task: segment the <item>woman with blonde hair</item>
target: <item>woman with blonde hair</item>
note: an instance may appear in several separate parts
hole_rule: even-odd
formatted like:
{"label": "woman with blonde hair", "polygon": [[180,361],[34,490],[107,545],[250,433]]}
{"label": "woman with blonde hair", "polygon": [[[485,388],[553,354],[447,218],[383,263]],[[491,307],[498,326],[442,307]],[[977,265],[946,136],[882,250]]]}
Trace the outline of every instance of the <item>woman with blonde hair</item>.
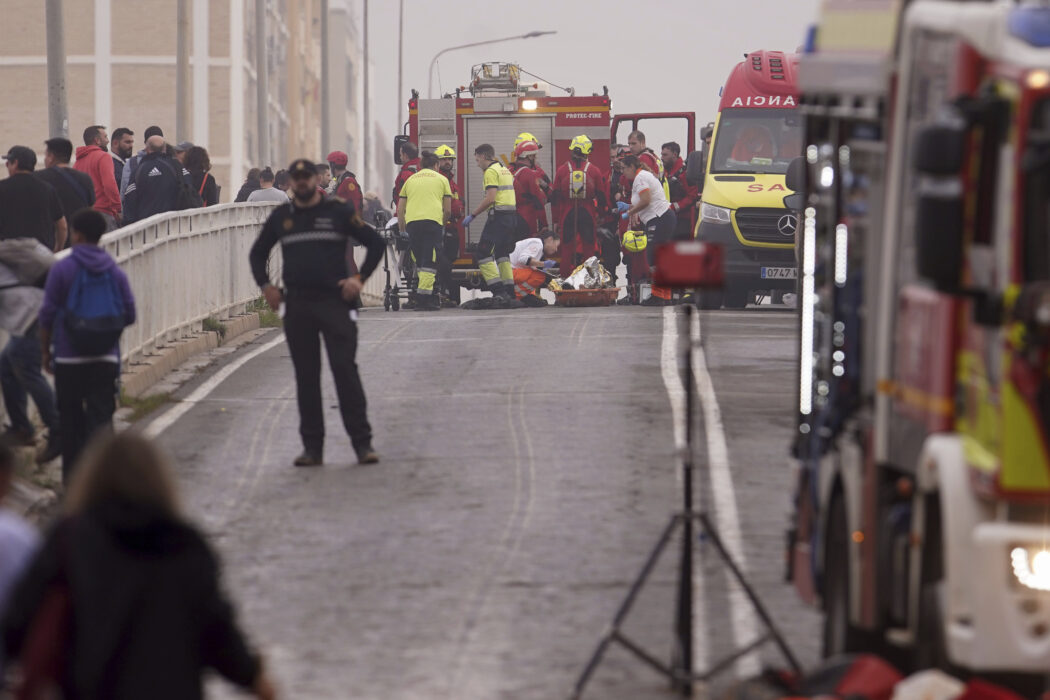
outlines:
{"label": "woman with blonde hair", "polygon": [[[275,697],[259,656],[251,652],[235,620],[233,609],[219,587],[219,562],[201,533],[186,521],[180,512],[174,480],[163,454],[153,442],[131,431],[99,439],[86,450],[69,487],[64,513],[13,592],[2,627],[3,640],[9,661],[21,657],[26,675],[34,669],[54,667],[61,669],[54,680],[66,698],[149,699],[203,698],[202,673],[210,668],[261,698]],[[43,653],[57,655],[57,659],[28,658],[41,655],[40,636],[57,638],[60,643],[45,645]],[[26,678],[22,683],[36,683],[39,688],[48,678]]]}

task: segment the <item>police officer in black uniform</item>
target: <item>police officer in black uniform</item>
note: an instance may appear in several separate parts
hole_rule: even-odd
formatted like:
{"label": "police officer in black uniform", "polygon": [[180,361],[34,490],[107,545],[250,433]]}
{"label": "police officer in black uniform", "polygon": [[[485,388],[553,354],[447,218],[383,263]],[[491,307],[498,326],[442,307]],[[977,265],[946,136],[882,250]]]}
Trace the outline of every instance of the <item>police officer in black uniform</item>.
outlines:
{"label": "police officer in black uniform", "polygon": [[[323,336],[335,384],[343,423],[360,463],[375,463],[380,459],[372,446],[372,432],[367,419],[366,398],[355,361],[357,345],[356,310],[360,305],[359,296],[364,282],[377,266],[383,254],[383,242],[373,229],[365,225],[351,205],[337,198],[323,196],[317,188],[318,180],[314,163],[301,158],[290,165],[293,199],[272,211],[250,253],[251,270],[270,307],[276,311],[283,300],[286,305],[284,328],[295,371],[303,453],[293,461],[296,466],[317,466],[323,463],[324,428],[320,375],[320,337]],[[278,242],[282,249],[284,291],[272,285],[267,268],[268,254]],[[351,238],[367,248],[367,256],[358,274],[349,274],[346,251]]]}

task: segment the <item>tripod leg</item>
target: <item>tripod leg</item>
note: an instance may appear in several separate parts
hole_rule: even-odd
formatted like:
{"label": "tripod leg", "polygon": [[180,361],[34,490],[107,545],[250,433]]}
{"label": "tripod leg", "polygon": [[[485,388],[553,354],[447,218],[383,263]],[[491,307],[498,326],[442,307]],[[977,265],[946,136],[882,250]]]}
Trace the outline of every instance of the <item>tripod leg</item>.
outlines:
{"label": "tripod leg", "polygon": [[575,700],[581,697],[586,686],[611,643],[619,639],[619,629],[630,611],[637,597],[671,538],[676,528],[683,519],[682,515],[674,515],[668,523],[616,614],[614,618],[577,682],[571,698]]}
{"label": "tripod leg", "polygon": [[701,512],[696,516],[700,523],[702,529],[708,536],[738,582],[742,586],[752,605],[769,631],[781,652],[795,673],[801,675],[802,669],[800,664],[776,626],[764,605],[731,556],[717,531],[713,526],[706,512]]}

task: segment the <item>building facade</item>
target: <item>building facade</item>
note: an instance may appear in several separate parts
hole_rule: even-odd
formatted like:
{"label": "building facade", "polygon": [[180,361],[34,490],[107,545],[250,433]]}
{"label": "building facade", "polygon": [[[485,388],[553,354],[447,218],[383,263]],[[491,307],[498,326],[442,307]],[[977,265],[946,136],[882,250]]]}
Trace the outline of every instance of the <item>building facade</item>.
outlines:
{"label": "building facade", "polygon": [[[296,157],[323,158],[321,131],[321,0],[188,0],[191,14],[189,111],[188,140],[207,148],[224,201],[231,201],[249,169],[263,165],[282,167]],[[73,0],[63,3],[70,141],[79,146],[84,127],[101,123],[111,132],[120,125],[134,130],[137,150],[142,144],[142,131],[151,124],[160,125],[169,141],[175,141],[175,107],[176,3],[172,0]],[[48,136],[45,3],[40,0],[0,0],[0,13],[9,20],[7,37],[0,49],[0,84],[6,87],[0,106],[0,134],[4,134],[3,150],[16,143],[41,151]],[[260,6],[266,14],[267,134],[260,135],[257,105],[256,12]],[[266,163],[260,163],[262,138],[265,142]]]}

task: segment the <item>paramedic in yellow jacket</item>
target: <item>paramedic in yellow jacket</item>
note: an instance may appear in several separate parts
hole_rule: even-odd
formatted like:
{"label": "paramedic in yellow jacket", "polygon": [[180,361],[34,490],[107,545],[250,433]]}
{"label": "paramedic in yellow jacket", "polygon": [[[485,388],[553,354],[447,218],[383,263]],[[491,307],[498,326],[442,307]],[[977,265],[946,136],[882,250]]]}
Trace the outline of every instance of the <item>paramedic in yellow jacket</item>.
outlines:
{"label": "paramedic in yellow jacket", "polygon": [[487,289],[492,293],[495,307],[514,307],[513,272],[509,256],[514,249],[517,218],[517,211],[513,175],[503,164],[496,160],[493,145],[483,143],[474,150],[475,163],[484,171],[483,179],[485,198],[463,221],[464,228],[469,226],[476,216],[487,210],[488,214],[476,252],[478,265]]}
{"label": "paramedic in yellow jacket", "polygon": [[438,158],[433,152],[425,151],[422,156],[419,170],[405,181],[400,192],[398,202],[398,223],[401,230],[408,233],[413,257],[417,266],[416,311],[431,311],[440,309],[440,303],[434,289],[437,270],[437,248],[441,244],[444,224],[451,214],[452,193],[447,178],[437,171]]}

